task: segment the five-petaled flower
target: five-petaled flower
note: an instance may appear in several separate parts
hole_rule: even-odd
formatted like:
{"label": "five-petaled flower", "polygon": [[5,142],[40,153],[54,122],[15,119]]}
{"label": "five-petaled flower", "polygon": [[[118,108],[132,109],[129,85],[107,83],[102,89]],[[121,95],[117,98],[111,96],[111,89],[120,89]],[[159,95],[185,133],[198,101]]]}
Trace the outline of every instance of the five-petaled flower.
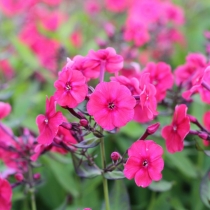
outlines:
{"label": "five-petaled flower", "polygon": [[55,89],[56,87],[56,91],[54,94],[55,99],[60,106],[67,106],[70,108],[74,108],[85,99],[85,95],[86,96],[88,91],[88,87],[86,83],[86,79],[84,75],[79,71],[70,69],[67,69],[60,72],[58,80],[54,83]]}
{"label": "five-petaled flower", "polygon": [[56,104],[55,100],[53,96],[51,96],[49,100],[47,97],[46,102],[46,111],[45,115],[41,114],[37,116],[36,120],[36,124],[38,125],[40,135],[38,136],[37,141],[41,144],[43,144],[47,145],[51,144],[54,138],[57,134],[59,127],[60,123],[61,125],[63,121],[63,116],[61,112],[56,112],[55,106]]}
{"label": "five-petaled flower", "polygon": [[135,98],[131,96],[131,93],[129,89],[123,85],[122,85],[117,82],[103,82],[99,84],[96,87],[95,91],[91,94],[89,102],[87,104],[87,110],[89,114],[93,116],[95,120],[100,126],[106,130],[112,130],[112,129],[121,127],[125,125],[131,120],[133,119],[134,111],[134,107],[136,104]]}
{"label": "five-petaled flower", "polygon": [[161,146],[157,144],[152,140],[139,140],[135,142],[134,142],[128,150],[128,155],[129,157],[124,167],[124,174],[127,179],[134,179],[137,186],[142,187],[144,188],[149,186],[153,180],[155,181],[159,181],[162,177],[161,171],[162,171],[164,166],[164,162],[162,158],[163,150]]}
{"label": "five-petaled flower", "polygon": [[184,146],[183,142],[185,137],[189,133],[190,129],[190,121],[188,116],[187,115],[187,107],[185,104],[181,104],[176,106],[173,118],[171,125],[169,125],[165,126],[162,130],[162,135],[163,137],[166,141],[166,147],[168,151],[168,152],[172,153],[182,151]]}

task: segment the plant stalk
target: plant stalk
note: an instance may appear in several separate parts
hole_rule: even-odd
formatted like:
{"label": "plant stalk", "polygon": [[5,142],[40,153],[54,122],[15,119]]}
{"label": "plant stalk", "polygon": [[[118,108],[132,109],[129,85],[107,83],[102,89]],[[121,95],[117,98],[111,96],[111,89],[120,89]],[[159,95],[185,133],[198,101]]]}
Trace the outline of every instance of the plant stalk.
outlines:
{"label": "plant stalk", "polygon": [[[104,194],[105,204],[106,210],[110,210],[109,199],[108,184],[107,180],[103,175],[102,173],[103,184]],[[103,171],[106,167],[105,152],[104,140],[105,139],[101,138],[100,148],[101,156]],[[103,172],[104,174],[104,171]]]}

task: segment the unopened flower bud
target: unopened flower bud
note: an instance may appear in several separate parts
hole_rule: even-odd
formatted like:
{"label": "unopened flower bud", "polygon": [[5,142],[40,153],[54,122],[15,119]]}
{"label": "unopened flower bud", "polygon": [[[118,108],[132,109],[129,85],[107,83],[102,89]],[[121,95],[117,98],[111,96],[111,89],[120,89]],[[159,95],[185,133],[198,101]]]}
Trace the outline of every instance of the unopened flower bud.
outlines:
{"label": "unopened flower bud", "polygon": [[149,126],[148,125],[147,132],[147,133],[151,135],[152,134],[153,134],[157,131],[160,126],[160,125],[159,121],[158,123],[153,124]]}
{"label": "unopened flower bud", "polygon": [[121,155],[117,152],[112,152],[111,155],[111,159],[114,161],[116,161],[120,159],[121,157]]}
{"label": "unopened flower bud", "polygon": [[35,180],[39,180],[41,177],[40,173],[37,173],[33,175],[33,177]]}
{"label": "unopened flower bud", "polygon": [[208,134],[204,132],[199,132],[198,135],[201,139],[208,140]]}
{"label": "unopened flower bud", "polygon": [[24,180],[24,177],[22,173],[19,173],[15,174],[15,179],[19,182],[20,182]]}
{"label": "unopened flower bud", "polygon": [[195,123],[197,122],[197,120],[194,116],[190,115],[188,115],[190,122]]}
{"label": "unopened flower bud", "polygon": [[80,121],[80,125],[84,127],[86,127],[88,125],[88,121],[85,119],[81,119]]}

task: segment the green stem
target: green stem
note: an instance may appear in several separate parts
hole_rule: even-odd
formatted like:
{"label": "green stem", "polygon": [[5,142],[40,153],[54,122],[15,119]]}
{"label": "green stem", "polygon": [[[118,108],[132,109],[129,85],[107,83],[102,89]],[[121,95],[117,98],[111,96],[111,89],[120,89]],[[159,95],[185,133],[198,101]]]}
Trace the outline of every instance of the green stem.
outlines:
{"label": "green stem", "polygon": [[[102,175],[103,181],[104,196],[105,202],[106,210],[110,210],[109,200],[108,185],[107,179],[103,176]],[[102,138],[101,137],[100,149],[101,153],[101,157],[103,170],[106,168],[105,153],[104,139]]]}
{"label": "green stem", "polygon": [[29,190],[31,198],[31,202],[32,210],[36,210],[36,206],[35,195],[35,191],[33,181],[33,176],[32,167],[29,162],[29,170],[28,168],[29,176],[29,180],[30,188]]}

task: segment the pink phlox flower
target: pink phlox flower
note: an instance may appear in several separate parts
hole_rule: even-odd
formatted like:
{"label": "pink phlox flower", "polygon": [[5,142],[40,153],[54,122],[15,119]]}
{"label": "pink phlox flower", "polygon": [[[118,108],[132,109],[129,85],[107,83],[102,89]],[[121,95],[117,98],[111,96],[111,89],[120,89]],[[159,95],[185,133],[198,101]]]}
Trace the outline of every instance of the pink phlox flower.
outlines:
{"label": "pink phlox flower", "polygon": [[95,15],[100,12],[101,8],[100,2],[95,0],[86,0],[84,3],[84,7],[86,12],[90,15]]}
{"label": "pink phlox flower", "polygon": [[[59,139],[58,140],[58,142],[62,142],[63,143],[73,151],[76,151],[76,147],[75,147],[72,145],[77,143],[76,139],[72,136],[72,135],[71,131],[61,126],[59,126],[59,129],[57,134],[55,138]],[[63,154],[66,154],[68,151],[62,148],[61,148],[54,146],[53,146],[51,150],[51,151],[56,152]],[[64,122],[67,122],[67,119],[64,118]]]}
{"label": "pink phlox flower", "polygon": [[[210,111],[208,111],[204,114],[203,118],[203,122],[206,129],[210,132]],[[203,140],[203,144],[206,146],[209,146],[210,145],[210,141],[208,140]]]}
{"label": "pink phlox flower", "polygon": [[7,180],[0,177],[0,209],[3,210],[10,210],[12,206],[11,200],[12,198],[12,189],[9,182]]}
{"label": "pink phlox flower", "polygon": [[46,37],[38,31],[36,24],[34,21],[33,21],[28,24],[25,25],[19,35],[21,41],[29,47],[36,55],[41,65],[50,70],[51,71],[55,71],[57,67],[56,59],[58,50],[60,45],[57,40],[50,39]]}
{"label": "pink phlox flower", "polygon": [[30,158],[31,161],[36,161],[42,153],[43,153],[50,150],[53,146],[52,147],[52,143],[51,145],[38,144],[34,149],[34,153]]}
{"label": "pink phlox flower", "polygon": [[189,100],[192,94],[199,93],[200,93],[201,97],[201,100],[207,103],[210,103],[210,91],[203,86],[203,82],[204,83],[208,85],[210,84],[210,67],[209,65],[206,69],[202,68],[199,68],[200,71],[196,70],[198,71],[193,75],[191,82],[191,88],[183,93],[182,96],[184,98],[187,100]]}
{"label": "pink phlox flower", "polygon": [[141,22],[137,21],[136,16],[134,20],[133,18],[127,20],[126,24],[125,25],[125,30],[123,35],[125,40],[128,41],[133,41],[136,46],[141,46],[150,41],[150,36],[147,28],[145,24]]}
{"label": "pink phlox flower", "polygon": [[75,48],[79,48],[82,47],[83,43],[83,35],[81,31],[80,30],[76,30],[74,31],[73,31],[69,38],[72,44]]}
{"label": "pink phlox flower", "polygon": [[122,85],[117,82],[102,82],[96,86],[95,91],[90,95],[90,99],[87,104],[87,110],[89,114],[93,116],[95,120],[100,126],[106,130],[112,130],[115,128],[119,128],[125,125],[131,120],[133,119],[134,111],[134,107],[136,104],[136,100],[131,95],[131,93],[129,89],[123,85]]}
{"label": "pink phlox flower", "polygon": [[37,140],[40,144],[44,144],[47,145],[51,144],[54,138],[57,134],[59,126],[63,121],[63,116],[61,112],[56,112],[56,104],[55,99],[52,95],[49,100],[47,97],[46,102],[46,111],[45,115],[41,114],[37,116],[36,121],[36,123],[39,129],[39,133],[40,133],[37,139]]}
{"label": "pink phlox flower", "polygon": [[137,95],[139,92],[139,83],[138,79],[133,77],[134,78],[128,78],[124,76],[118,76],[114,77],[111,77],[111,79],[110,77],[111,81],[119,82],[120,84],[125,86],[131,91],[132,95]]}
{"label": "pink phlox flower", "polygon": [[101,68],[103,64],[103,66],[107,72],[112,73],[118,72],[118,71],[122,69],[123,65],[123,57],[120,55],[116,54],[115,48],[109,47],[105,49],[101,49],[97,51],[91,50],[88,53],[87,58],[88,58],[85,63],[85,67],[88,68],[92,68],[92,70],[100,71],[100,67]]}
{"label": "pink phlox flower", "polygon": [[97,68],[93,68],[93,69],[86,64],[86,61],[89,62],[89,58],[78,55],[73,58],[73,62],[74,62],[72,66],[72,69],[76,70],[81,71],[86,78],[88,82],[90,79],[94,79],[99,77],[99,72]]}
{"label": "pink phlox flower", "polygon": [[195,67],[200,68],[198,67],[204,68],[202,67],[206,67],[207,61],[206,57],[202,54],[200,53],[190,53],[186,58],[187,63],[194,66]]}
{"label": "pink phlox flower", "polygon": [[140,99],[139,103],[135,106],[134,120],[141,123],[150,121],[151,120],[157,115],[158,115],[157,108],[157,101],[155,96],[156,94],[156,90],[155,86],[150,83],[149,73],[142,72],[140,79],[140,90],[139,95]]}
{"label": "pink phlox flower", "polygon": [[67,106],[71,108],[74,108],[85,99],[86,96],[88,91],[88,87],[86,83],[86,79],[85,77],[80,71],[76,70],[66,69],[67,70],[59,72],[59,77],[57,81],[55,81],[54,86],[56,89],[56,93],[55,91],[54,96],[57,102],[60,106]]}
{"label": "pink phlox flower", "polygon": [[157,181],[161,180],[162,176],[161,171],[163,170],[164,166],[164,162],[162,158],[163,152],[163,150],[161,146],[157,144],[152,140],[139,140],[135,142],[134,142],[128,150],[128,155],[129,157],[124,167],[124,174],[127,179],[134,179],[137,186],[145,188],[149,186],[153,180]]}
{"label": "pink phlox flower", "polygon": [[36,0],[29,0],[25,1],[19,0],[1,0],[0,3],[0,10],[7,16],[12,16],[25,12],[27,9],[28,11],[35,2],[36,4]]}
{"label": "pink phlox flower", "polygon": [[105,4],[107,9],[113,12],[122,12],[126,9],[129,2],[129,0],[116,0],[114,1],[110,0],[105,0]]}
{"label": "pink phlox flower", "polygon": [[165,139],[166,143],[166,147],[168,151],[168,152],[173,153],[178,152],[183,150],[184,146],[183,142],[185,137],[189,133],[190,129],[190,121],[188,116],[187,115],[187,107],[185,104],[181,104],[176,106],[173,118],[171,125],[169,125],[165,126],[162,130],[162,137]]}
{"label": "pink phlox flower", "polygon": [[185,21],[184,14],[184,13],[181,7],[175,5],[168,1],[169,2],[163,2],[163,11],[165,15],[164,15],[166,22],[171,21],[178,25],[183,25]]}
{"label": "pink phlox flower", "polygon": [[156,96],[157,102],[159,102],[163,100],[165,98],[166,94],[166,90],[172,88],[173,84],[173,76],[171,71],[171,67],[167,64],[163,62],[160,62],[156,64],[152,62],[149,62],[144,70],[144,72],[149,72],[150,74],[150,82],[155,86],[157,93],[156,91]]}
{"label": "pink phlox flower", "polygon": [[9,115],[11,111],[11,105],[9,103],[1,102],[0,100],[0,119],[2,119]]}

